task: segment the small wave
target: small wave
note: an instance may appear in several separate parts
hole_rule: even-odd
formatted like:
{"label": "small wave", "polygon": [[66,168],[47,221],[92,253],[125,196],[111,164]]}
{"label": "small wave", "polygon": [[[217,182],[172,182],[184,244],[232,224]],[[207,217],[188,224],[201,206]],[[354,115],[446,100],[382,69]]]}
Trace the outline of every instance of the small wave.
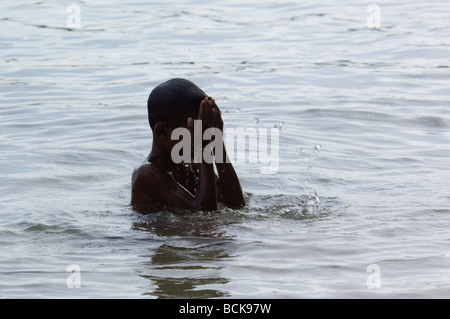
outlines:
{"label": "small wave", "polygon": [[41,235],[55,235],[64,237],[69,236],[71,237],[74,236],[77,238],[84,239],[94,238],[93,234],[75,225],[67,223],[63,224],[54,224],[50,225],[50,224],[37,223],[35,224],[29,225],[22,230],[26,233],[38,233]]}
{"label": "small wave", "polygon": [[421,116],[423,117],[419,117],[412,119],[411,118],[408,122],[412,124],[421,126],[439,128],[444,128],[448,127],[448,124],[445,119],[435,116]]}
{"label": "small wave", "polygon": [[94,32],[98,32],[105,31],[105,29],[99,28],[82,28],[84,29],[78,28],[62,27],[58,26],[54,26],[38,24],[26,24],[28,25],[39,28],[48,29],[58,30],[71,31],[79,31]]}
{"label": "small wave", "polygon": [[247,206],[239,210],[235,210],[224,207],[214,212],[191,212],[183,210],[158,206],[134,207],[134,210],[138,213],[132,227],[135,230],[149,231],[159,236],[193,236],[222,237],[226,235],[227,226],[254,221],[269,222],[274,219],[281,219],[295,221],[307,220],[327,217],[342,209],[343,205],[337,198],[321,198],[315,193],[297,196],[289,195],[259,196],[247,194]]}
{"label": "small wave", "polygon": [[26,232],[39,232],[46,231],[44,232],[50,231],[48,232],[58,230],[61,228],[59,226],[55,225],[49,225],[38,223],[40,224],[35,224],[30,226],[25,229]]}
{"label": "small wave", "polygon": [[160,237],[184,236],[205,237],[221,237],[225,234],[222,226],[229,221],[225,219],[221,216],[220,211],[214,212],[188,212],[175,209],[166,209],[144,215],[137,216],[136,220],[133,223],[132,230],[148,231]]}
{"label": "small wave", "polygon": [[247,208],[248,212],[247,213],[258,218],[265,218],[270,219],[274,217],[291,220],[301,220],[321,218],[328,216],[341,209],[343,205],[336,197],[328,198],[320,197],[315,191],[308,195],[286,195],[264,196],[255,196]]}

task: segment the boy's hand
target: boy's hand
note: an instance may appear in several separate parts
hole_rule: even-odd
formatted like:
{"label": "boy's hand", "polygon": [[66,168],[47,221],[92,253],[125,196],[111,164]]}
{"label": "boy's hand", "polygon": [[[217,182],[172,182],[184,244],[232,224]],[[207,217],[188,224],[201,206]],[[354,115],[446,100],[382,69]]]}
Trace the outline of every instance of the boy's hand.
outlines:
{"label": "boy's hand", "polygon": [[223,131],[223,121],[221,117],[221,112],[214,99],[212,97],[211,99],[212,105],[212,109],[214,114],[215,120],[215,127],[216,127],[221,130],[222,133]]}
{"label": "boy's hand", "polygon": [[[209,128],[218,128],[223,134],[223,121],[221,117],[221,112],[216,103],[214,99],[210,97],[207,97],[201,101],[199,111],[198,120],[201,120],[202,128],[202,137],[205,130]],[[192,117],[189,117],[187,121],[187,127],[191,133],[192,139],[194,135],[194,121]],[[203,141],[204,147],[207,143],[207,141]]]}
{"label": "boy's hand", "polygon": [[203,130],[210,128],[219,128],[222,132],[223,126],[223,122],[221,116],[221,112],[216,104],[214,99],[210,97],[206,97],[200,104],[199,115],[198,119],[202,121],[202,126]]}

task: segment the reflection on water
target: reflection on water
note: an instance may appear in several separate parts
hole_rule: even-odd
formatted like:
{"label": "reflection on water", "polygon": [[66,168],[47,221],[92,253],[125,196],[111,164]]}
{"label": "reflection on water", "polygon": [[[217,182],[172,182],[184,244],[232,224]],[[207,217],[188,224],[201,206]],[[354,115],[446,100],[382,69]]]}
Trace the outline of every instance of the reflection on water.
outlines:
{"label": "reflection on water", "polygon": [[144,216],[140,220],[133,223],[133,229],[151,233],[164,240],[159,247],[150,251],[148,256],[142,256],[146,261],[142,262],[138,271],[140,276],[150,281],[149,291],[144,294],[163,298],[213,298],[229,296],[228,292],[217,288],[229,281],[221,275],[221,262],[231,258],[233,254],[233,238],[226,236],[223,223],[219,216],[220,212],[212,213],[197,213],[169,212],[155,212]]}
{"label": "reflection on water", "polygon": [[225,284],[229,281],[221,276],[221,266],[217,266],[218,262],[229,257],[227,247],[219,243],[211,244],[209,247],[207,243],[200,245],[192,243],[192,245],[170,245],[164,244],[154,251],[154,254],[148,262],[144,262],[140,270],[140,276],[151,281],[152,290],[145,294],[162,298],[210,298],[228,296],[228,292],[212,288],[207,288],[208,286],[215,287]]}

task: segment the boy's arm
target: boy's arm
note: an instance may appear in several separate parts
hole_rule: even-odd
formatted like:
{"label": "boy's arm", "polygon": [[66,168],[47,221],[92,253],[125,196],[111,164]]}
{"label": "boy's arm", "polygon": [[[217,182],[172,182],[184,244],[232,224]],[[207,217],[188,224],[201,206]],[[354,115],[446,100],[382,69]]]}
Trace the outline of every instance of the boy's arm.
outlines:
{"label": "boy's arm", "polygon": [[239,180],[237,175],[232,165],[229,161],[226,153],[225,146],[223,146],[223,158],[218,160],[217,158],[215,162],[219,177],[218,183],[223,203],[230,208],[237,209],[245,206],[245,202],[243,194]]}
{"label": "boy's arm", "polygon": [[[216,152],[215,164],[218,172],[219,178],[218,182],[222,200],[225,205],[233,209],[237,209],[245,206],[245,201],[238,177],[227,155],[224,143],[222,138],[222,152]],[[221,112],[214,99],[211,99],[213,107],[217,111],[213,113],[217,116],[216,122],[216,126],[223,135],[223,121],[221,117]]]}

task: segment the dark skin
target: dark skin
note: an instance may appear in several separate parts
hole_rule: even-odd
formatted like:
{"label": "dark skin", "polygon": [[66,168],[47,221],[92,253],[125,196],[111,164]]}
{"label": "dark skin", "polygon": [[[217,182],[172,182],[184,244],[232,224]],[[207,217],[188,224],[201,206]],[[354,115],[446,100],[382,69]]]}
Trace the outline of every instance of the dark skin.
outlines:
{"label": "dark skin", "polygon": [[[223,153],[223,159],[215,158],[214,163],[208,163],[202,158],[201,163],[175,164],[171,157],[171,149],[178,141],[171,140],[171,134],[174,128],[165,123],[157,122],[153,129],[153,143],[151,152],[148,156],[146,161],[134,170],[132,176],[132,184],[131,205],[144,205],[156,203],[193,211],[212,211],[217,210],[217,201],[222,202],[225,206],[235,209],[243,207],[245,203],[238,177],[231,163],[227,163],[227,154],[222,141]],[[217,128],[223,133],[223,123],[220,111],[214,99],[206,97],[200,104],[197,119],[202,121],[202,127],[203,131],[209,128]],[[186,120],[186,127],[190,132],[192,138],[194,135],[194,114]],[[209,141],[203,141],[202,151],[211,152],[208,148]],[[214,165],[215,165],[219,176],[215,175]],[[192,155],[194,145],[192,140]]]}

